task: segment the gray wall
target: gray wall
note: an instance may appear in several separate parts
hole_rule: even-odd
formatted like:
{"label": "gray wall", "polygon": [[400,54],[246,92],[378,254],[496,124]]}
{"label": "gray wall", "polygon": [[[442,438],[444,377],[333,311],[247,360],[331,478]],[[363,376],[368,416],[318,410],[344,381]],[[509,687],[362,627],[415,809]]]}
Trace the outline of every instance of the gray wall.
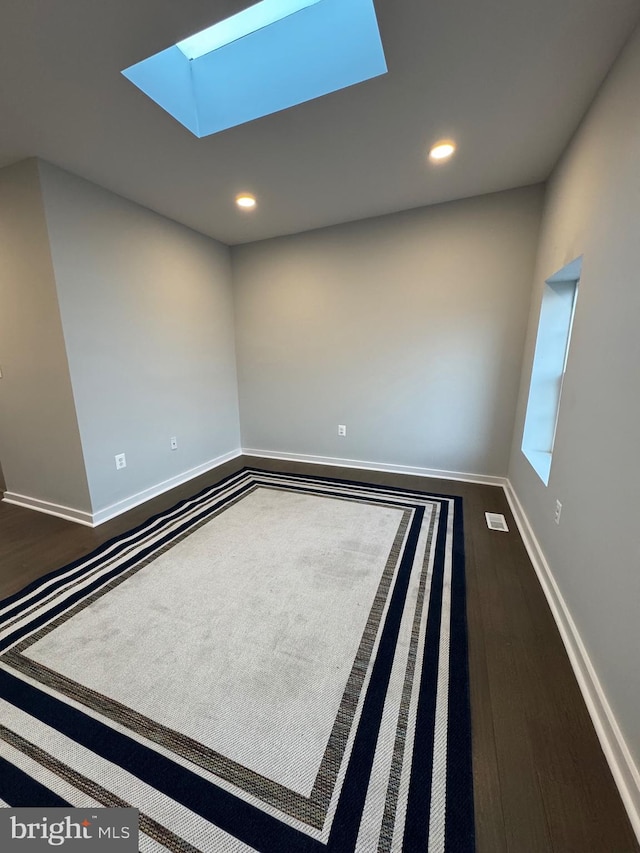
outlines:
{"label": "gray wall", "polygon": [[90,511],[90,500],[59,312],[36,161],[28,160],[0,171],[0,364],[3,374],[0,384],[0,457],[8,491],[84,511]]}
{"label": "gray wall", "polygon": [[[232,252],[241,419],[243,447],[490,475],[505,475],[511,441],[543,191],[536,186],[233,248]],[[337,424],[347,424],[347,438],[337,438]]]}
{"label": "gray wall", "polygon": [[[239,448],[239,432],[229,251],[225,246],[41,161],[39,165],[62,323],[92,503],[94,512]],[[126,452],[127,469],[116,471],[114,454]],[[178,451],[170,451],[170,436],[178,437]]]}
{"label": "gray wall", "polygon": [[[638,514],[640,509],[640,162],[640,30],[619,59],[550,183],[543,224],[509,476],[550,565],[637,765],[640,766],[640,635],[640,546]],[[544,279],[578,255],[585,255],[548,489],[544,487],[519,450],[542,288]],[[556,498],[564,504],[559,527],[553,520]]]}

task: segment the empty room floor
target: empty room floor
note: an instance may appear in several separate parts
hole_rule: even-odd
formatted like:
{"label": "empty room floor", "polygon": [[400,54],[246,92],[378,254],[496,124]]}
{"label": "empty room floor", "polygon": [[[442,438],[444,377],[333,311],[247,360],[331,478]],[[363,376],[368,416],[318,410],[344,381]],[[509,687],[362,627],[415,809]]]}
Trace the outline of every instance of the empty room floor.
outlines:
{"label": "empty room floor", "polygon": [[[256,458],[240,457],[94,529],[0,502],[0,599],[17,591],[29,582],[85,554],[107,540],[144,521],[148,517],[246,465],[269,470],[327,476],[462,496],[464,512],[476,834],[477,853],[636,853],[640,851],[577,684],[559,634],[501,488],[477,484]],[[510,532],[488,531],[484,511],[504,513]]]}

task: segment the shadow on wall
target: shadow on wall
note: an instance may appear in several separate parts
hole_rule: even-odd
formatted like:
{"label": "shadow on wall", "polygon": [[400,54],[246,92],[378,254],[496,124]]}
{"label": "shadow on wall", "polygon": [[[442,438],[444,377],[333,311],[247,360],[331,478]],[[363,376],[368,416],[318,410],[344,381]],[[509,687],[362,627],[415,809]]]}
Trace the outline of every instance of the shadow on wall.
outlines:
{"label": "shadow on wall", "polygon": [[6,489],[6,484],[5,482],[1,464],[0,462],[0,492],[4,492]]}

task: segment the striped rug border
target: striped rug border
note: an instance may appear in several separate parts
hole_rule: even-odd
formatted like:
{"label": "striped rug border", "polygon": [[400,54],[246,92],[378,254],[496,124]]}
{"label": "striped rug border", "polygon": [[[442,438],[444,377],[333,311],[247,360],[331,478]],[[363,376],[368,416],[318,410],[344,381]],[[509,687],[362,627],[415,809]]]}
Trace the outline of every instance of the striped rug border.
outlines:
{"label": "striped rug border", "polygon": [[[408,547],[402,558],[409,567],[421,528],[422,502],[438,501],[441,514],[436,536],[433,585],[428,604],[427,638],[421,676],[414,749],[402,848],[408,851],[429,849],[429,822],[435,705],[441,642],[448,643],[449,667],[446,736],[446,814],[442,816],[443,835],[436,848],[453,853],[471,853],[474,848],[474,827],[464,565],[464,540],[461,498],[350,480],[309,475],[281,474],[248,466],[121,535],[109,540],[87,555],[47,575],[0,603],[0,628],[21,609],[21,602],[38,603],[85,573],[108,552],[122,553],[155,531],[162,541],[162,526],[180,520],[181,512],[190,512],[195,519],[204,518],[229,503],[228,491],[244,493],[250,484],[276,482],[309,492],[355,499],[358,492],[403,502],[414,507]],[[150,785],[155,778],[157,788],[252,847],[269,853],[319,851],[346,853],[354,849],[369,778],[399,626],[405,604],[408,573],[404,572],[393,592],[354,744],[327,844],[293,828],[131,738],[0,668],[0,696],[43,721],[143,778],[153,766]],[[449,638],[440,638],[444,574],[446,561],[450,560],[450,600]],[[13,645],[16,638],[12,635],[0,648]],[[29,635],[35,628],[29,623],[21,632]],[[0,797],[12,805],[10,790]],[[447,525],[450,524],[451,543],[447,546]]]}

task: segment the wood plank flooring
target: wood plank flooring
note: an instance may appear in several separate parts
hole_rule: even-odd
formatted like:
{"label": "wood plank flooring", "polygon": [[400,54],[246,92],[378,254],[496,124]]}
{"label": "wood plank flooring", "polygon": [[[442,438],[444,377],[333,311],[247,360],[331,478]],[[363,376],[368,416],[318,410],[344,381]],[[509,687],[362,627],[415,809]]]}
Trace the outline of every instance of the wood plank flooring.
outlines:
{"label": "wood plank flooring", "polygon": [[[464,507],[474,774],[477,853],[640,853],[638,845],[598,741],[556,627],[501,488],[377,472],[241,457],[94,529],[0,502],[0,598],[11,594],[41,575],[89,552],[98,545],[245,465],[280,471],[317,474],[463,496]],[[484,511],[504,513],[510,533],[489,532],[484,521]]]}

